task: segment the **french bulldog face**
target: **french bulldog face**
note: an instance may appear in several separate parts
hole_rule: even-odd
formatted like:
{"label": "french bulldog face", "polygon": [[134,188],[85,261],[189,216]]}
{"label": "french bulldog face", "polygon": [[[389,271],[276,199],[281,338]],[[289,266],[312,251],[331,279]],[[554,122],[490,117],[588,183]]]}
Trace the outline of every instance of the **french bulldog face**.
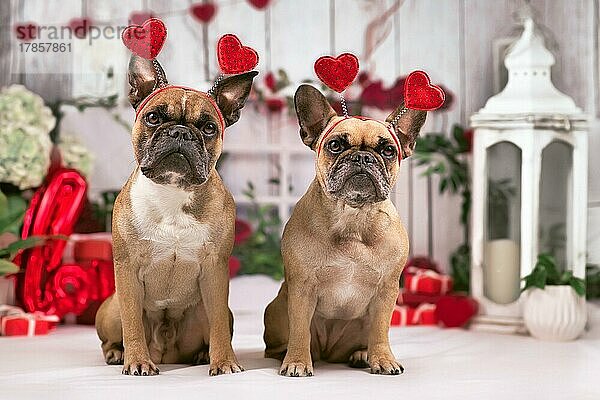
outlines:
{"label": "french bulldog face", "polygon": [[156,89],[167,86],[167,80],[160,65],[136,56],[132,56],[129,68],[129,82],[131,87],[129,98],[138,115],[133,130],[132,140],[136,159],[143,174],[156,183],[175,185],[184,189],[203,184],[208,178],[214,168],[222,150],[222,128],[219,112],[213,104],[217,105],[227,127],[239,120],[240,112],[249,94],[253,79],[257,72],[251,72],[227,78],[220,82],[215,91],[213,101],[206,94],[182,88],[169,87],[156,94],[143,105],[143,100]]}
{"label": "french bulldog face", "polygon": [[301,85],[295,95],[295,105],[300,127],[300,134],[303,142],[318,153],[316,164],[317,178],[324,191],[331,199],[343,201],[347,205],[356,208],[382,201],[388,198],[391,190],[396,181],[399,168],[399,152],[391,128],[399,139],[402,152],[406,155],[411,155],[419,131],[425,120],[426,112],[422,111],[408,110],[397,122],[393,128],[389,123],[403,109],[402,105],[387,118],[386,123],[370,120],[363,120],[356,118],[344,119],[337,115],[323,95],[314,87],[307,85]]}

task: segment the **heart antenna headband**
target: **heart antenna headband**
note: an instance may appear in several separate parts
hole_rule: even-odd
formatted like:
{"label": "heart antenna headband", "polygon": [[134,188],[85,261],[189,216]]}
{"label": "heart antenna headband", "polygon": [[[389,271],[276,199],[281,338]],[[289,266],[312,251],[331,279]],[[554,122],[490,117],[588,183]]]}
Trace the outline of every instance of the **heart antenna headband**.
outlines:
{"label": "heart antenna headband", "polygon": [[[316,60],[314,67],[315,73],[322,82],[331,89],[339,93],[340,97],[340,102],[344,116],[343,120],[338,121],[331,126],[322,137],[318,148],[319,152],[326,136],[330,133],[337,124],[348,118],[357,118],[363,120],[372,120],[370,118],[359,116],[349,116],[347,106],[343,94],[346,88],[352,84],[359,72],[359,62],[357,57],[350,53],[343,53],[337,57],[323,56]],[[424,71],[417,70],[410,73],[406,79],[404,89],[404,106],[389,124],[388,129],[394,138],[400,154],[402,154],[401,147],[395,129],[401,117],[411,109],[415,110],[428,111],[434,110],[442,106],[445,100],[445,94],[441,87],[431,84],[429,77]]]}
{"label": "heart antenna headband", "polygon": [[170,88],[182,88],[206,95],[216,110],[220,118],[222,133],[225,127],[223,116],[214,99],[214,93],[219,84],[224,78],[226,74],[239,74],[253,70],[258,63],[258,55],[255,50],[242,44],[238,37],[233,34],[224,34],[217,43],[217,58],[221,72],[216,79],[212,86],[206,93],[195,89],[181,86],[169,86],[165,79],[160,66],[156,59],[164,44],[167,36],[167,30],[163,22],[156,18],[150,18],[141,25],[130,25],[123,31],[122,40],[124,44],[130,51],[138,56],[151,61],[158,78],[157,86],[140,104],[137,108],[136,118],[146,103],[155,95],[161,91]]}

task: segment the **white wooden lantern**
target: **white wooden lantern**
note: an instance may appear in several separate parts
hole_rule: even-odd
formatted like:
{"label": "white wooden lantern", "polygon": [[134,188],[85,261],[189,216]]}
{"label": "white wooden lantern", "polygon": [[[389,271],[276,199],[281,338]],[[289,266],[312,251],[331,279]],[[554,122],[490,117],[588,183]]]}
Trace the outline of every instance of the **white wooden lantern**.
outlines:
{"label": "white wooden lantern", "polygon": [[472,237],[471,292],[480,304],[480,314],[475,321],[474,327],[504,326],[508,331],[518,331],[522,325],[520,291],[523,284],[521,279],[533,270],[539,253],[552,253],[562,268],[571,269],[576,276],[583,278],[585,274],[586,248],[587,176],[587,120],[572,99],[558,91],[551,82],[551,67],[555,62],[554,57],[544,46],[543,39],[537,34],[532,19],[524,22],[524,32],[508,52],[505,61],[509,76],[508,82],[502,92],[490,98],[482,109],[470,118],[474,128],[472,212]]}

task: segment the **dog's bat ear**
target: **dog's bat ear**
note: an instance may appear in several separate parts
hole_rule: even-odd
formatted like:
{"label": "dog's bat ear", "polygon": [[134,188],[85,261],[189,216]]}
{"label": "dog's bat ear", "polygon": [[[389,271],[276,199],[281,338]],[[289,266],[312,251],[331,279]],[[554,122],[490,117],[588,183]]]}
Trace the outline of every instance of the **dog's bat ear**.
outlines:
{"label": "dog's bat ear", "polygon": [[247,99],[250,93],[254,77],[258,75],[258,71],[251,71],[242,74],[236,75],[226,78],[219,82],[214,90],[214,98],[223,116],[227,127],[230,126],[239,120],[241,110],[244,106]]}
{"label": "dog's bat ear", "polygon": [[300,128],[300,135],[305,145],[313,149],[319,137],[331,118],[337,115],[335,111],[331,106],[323,94],[317,89],[310,85],[302,84],[296,91],[294,99],[296,112]]}
{"label": "dog's bat ear", "polygon": [[386,122],[393,122],[396,117],[402,112],[404,112],[397,120],[394,124],[394,130],[400,141],[404,158],[411,156],[413,153],[417,138],[422,127],[426,119],[427,112],[425,111],[409,109],[404,110],[404,102],[393,112],[387,117]]}
{"label": "dog's bat ear", "polygon": [[130,102],[135,109],[142,101],[145,98],[156,89],[168,85],[165,73],[161,65],[155,60],[148,60],[133,54],[130,59],[128,71],[128,78],[130,89],[128,96]]}

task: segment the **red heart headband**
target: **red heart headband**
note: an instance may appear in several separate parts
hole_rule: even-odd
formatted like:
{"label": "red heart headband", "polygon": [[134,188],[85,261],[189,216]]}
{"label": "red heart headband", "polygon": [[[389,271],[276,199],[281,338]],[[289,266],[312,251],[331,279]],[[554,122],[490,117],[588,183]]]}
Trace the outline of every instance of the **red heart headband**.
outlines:
{"label": "red heart headband", "polygon": [[[220,120],[222,135],[225,127],[224,118],[217,104],[212,95],[225,74],[238,74],[250,71],[255,68],[258,63],[258,55],[255,50],[247,46],[243,46],[238,37],[233,34],[224,34],[217,43],[217,57],[222,73],[218,76],[213,85],[206,93],[195,89],[182,86],[168,85],[161,80],[162,74],[156,73],[159,78],[158,87],[143,100],[137,108],[136,115],[136,121],[141,111],[151,98],[162,91],[172,89],[183,89],[193,91],[207,97],[217,112]],[[158,73],[160,69],[155,59],[162,49],[166,39],[167,33],[166,27],[160,19],[150,18],[141,25],[131,25],[123,31],[122,40],[126,47],[133,53],[145,59],[152,60],[155,69]]]}
{"label": "red heart headband", "polygon": [[[320,57],[314,64],[314,70],[319,79],[327,86],[340,94],[340,101],[345,118],[334,123],[323,136],[318,148],[319,154],[325,138],[339,123],[349,118],[357,118],[363,120],[373,120],[370,118],[349,116],[343,93],[345,89],[351,85],[358,74],[359,68],[358,58],[350,53],[343,53],[337,57],[327,56]],[[404,92],[404,106],[389,124],[376,120],[386,126],[391,133],[401,154],[401,148],[394,128],[401,116],[410,109],[426,111],[434,110],[442,106],[445,100],[445,93],[439,86],[431,84],[429,77],[425,72],[416,70],[410,73],[405,81]]]}

